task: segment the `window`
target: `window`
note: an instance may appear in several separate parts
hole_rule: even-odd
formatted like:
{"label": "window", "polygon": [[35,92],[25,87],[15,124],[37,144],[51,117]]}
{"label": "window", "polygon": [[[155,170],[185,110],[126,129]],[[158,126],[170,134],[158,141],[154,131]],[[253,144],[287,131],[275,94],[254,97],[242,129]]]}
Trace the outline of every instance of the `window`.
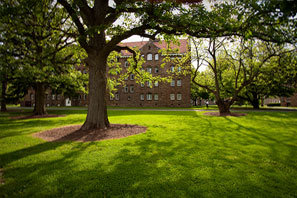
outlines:
{"label": "window", "polygon": [[49,99],[50,101],[50,95],[48,93],[46,96],[48,101]]}
{"label": "window", "polygon": [[144,83],[141,83],[141,87],[144,87]]}
{"label": "window", "polygon": [[52,98],[52,100],[55,100],[55,95],[53,93]]}
{"label": "window", "polygon": [[119,93],[116,93],[115,96],[115,100],[119,100]]}
{"label": "window", "polygon": [[144,94],[140,94],[140,100],[142,100],[143,102],[144,98]]}
{"label": "window", "polygon": [[178,72],[181,72],[181,67],[179,65],[178,70]]}
{"label": "window", "polygon": [[177,100],[182,100],[182,94],[177,94]]}
{"label": "window", "polygon": [[151,87],[152,85],[153,84],[149,81],[147,81],[147,87]]}
{"label": "window", "polygon": [[129,102],[131,99],[131,97],[129,95],[127,99]]}
{"label": "window", "polygon": [[57,100],[60,100],[60,94],[57,95]]}
{"label": "window", "polygon": [[174,72],[174,66],[171,66],[170,69],[171,72]]}
{"label": "window", "polygon": [[129,64],[128,61],[125,61],[125,67],[128,67]]}
{"label": "window", "polygon": [[148,54],[147,55],[147,60],[150,61],[152,60],[152,54],[150,53]]}
{"label": "window", "polygon": [[177,86],[181,86],[182,84],[181,79],[178,79],[177,82]]}
{"label": "window", "polygon": [[113,100],[113,96],[111,94],[110,96],[110,100]]}
{"label": "window", "polygon": [[130,87],[130,93],[134,93],[134,86],[132,84]]}
{"label": "window", "polygon": [[147,95],[147,100],[152,100],[152,95],[153,94],[149,93]]}
{"label": "window", "polygon": [[170,100],[175,100],[175,94],[170,94]]}
{"label": "window", "polygon": [[148,46],[148,50],[151,50],[151,46]]}
{"label": "window", "polygon": [[154,81],[156,82],[154,83],[155,87],[158,87],[158,81]]}
{"label": "window", "polygon": [[172,80],[170,84],[171,86],[175,86],[175,80]]}
{"label": "window", "polygon": [[150,67],[148,67],[147,70],[148,73],[152,73],[152,68]]}
{"label": "window", "polygon": [[159,54],[155,54],[155,60],[159,60]]}
{"label": "window", "polygon": [[155,67],[155,73],[159,73],[159,68],[157,67]]}
{"label": "window", "polygon": [[34,94],[31,94],[30,97],[31,100],[34,100]]}
{"label": "window", "polygon": [[128,93],[128,86],[125,86],[124,89],[124,93]]}
{"label": "window", "polygon": [[85,101],[86,99],[86,95],[85,93],[83,98],[84,98]]}
{"label": "window", "polygon": [[130,80],[134,80],[134,74],[131,74],[130,76]]}
{"label": "window", "polygon": [[158,100],[158,94],[154,94],[154,100]]}

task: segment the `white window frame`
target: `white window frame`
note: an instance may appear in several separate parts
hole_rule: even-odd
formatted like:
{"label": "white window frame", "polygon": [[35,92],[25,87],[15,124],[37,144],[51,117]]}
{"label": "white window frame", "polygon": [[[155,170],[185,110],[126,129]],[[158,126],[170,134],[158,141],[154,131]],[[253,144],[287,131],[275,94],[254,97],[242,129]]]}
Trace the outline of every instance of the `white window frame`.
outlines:
{"label": "white window frame", "polygon": [[179,93],[179,95],[178,93],[176,97],[178,101],[181,101],[182,99],[182,94]]}
{"label": "white window frame", "polygon": [[170,99],[171,101],[175,100],[175,94],[170,94]]}
{"label": "white window frame", "polygon": [[128,86],[124,86],[124,93],[128,93]]}
{"label": "white window frame", "polygon": [[127,67],[129,66],[129,62],[127,61],[125,61],[124,66]]}
{"label": "white window frame", "polygon": [[172,66],[174,65],[170,66],[170,71],[173,72],[174,72],[174,66]]}
{"label": "white window frame", "polygon": [[130,93],[134,93],[134,85],[131,85],[130,88]]}
{"label": "white window frame", "polygon": [[147,100],[150,101],[152,100],[152,93],[147,93]]}
{"label": "white window frame", "polygon": [[119,100],[120,99],[119,94],[120,93],[116,93],[115,96],[115,100]]}
{"label": "white window frame", "polygon": [[149,81],[147,81],[147,87],[151,87],[152,83]]}
{"label": "white window frame", "polygon": [[177,86],[182,86],[182,80],[180,79],[178,79],[176,83]]}
{"label": "white window frame", "polygon": [[114,98],[111,94],[110,96],[110,99],[111,101],[115,99]]}
{"label": "white window frame", "polygon": [[148,73],[152,73],[152,67],[147,67],[147,71]]}
{"label": "white window frame", "polygon": [[143,101],[144,101],[144,94],[140,94],[140,100]]}
{"label": "white window frame", "polygon": [[130,76],[130,80],[134,80],[134,74],[131,74]]}
{"label": "white window frame", "polygon": [[52,100],[55,100],[55,94],[52,94]]}
{"label": "white window frame", "polygon": [[176,86],[175,85],[175,80],[171,80],[170,85],[172,87]]}
{"label": "white window frame", "polygon": [[155,60],[159,60],[159,54],[155,54]]}
{"label": "white window frame", "polygon": [[154,86],[157,87],[158,87],[159,83],[158,85],[158,81],[155,81]]}
{"label": "white window frame", "polygon": [[152,61],[152,55],[153,54],[149,53],[147,55],[147,61]]}
{"label": "white window frame", "polygon": [[143,83],[140,84],[142,88],[143,87],[146,85]]}
{"label": "white window frame", "polygon": [[154,100],[157,101],[158,101],[159,97],[158,99],[158,94],[154,94]]}
{"label": "white window frame", "polygon": [[155,67],[155,73],[159,73],[159,67]]}

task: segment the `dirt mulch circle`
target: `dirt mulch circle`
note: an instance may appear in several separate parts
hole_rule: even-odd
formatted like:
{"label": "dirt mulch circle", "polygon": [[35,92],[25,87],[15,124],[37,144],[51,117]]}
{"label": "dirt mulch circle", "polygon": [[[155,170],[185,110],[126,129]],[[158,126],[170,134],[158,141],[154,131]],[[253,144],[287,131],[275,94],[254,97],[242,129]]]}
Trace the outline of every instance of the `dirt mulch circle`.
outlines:
{"label": "dirt mulch circle", "polygon": [[52,142],[70,141],[87,142],[104,140],[111,139],[117,139],[145,132],[147,128],[143,126],[133,125],[111,124],[110,128],[106,129],[96,130],[80,130],[81,126],[82,125],[74,125],[57,128],[37,133],[32,136],[36,137],[41,138],[47,141]]}
{"label": "dirt mulch circle", "polygon": [[220,113],[218,112],[208,112],[204,113],[204,115],[213,116],[232,116],[236,117],[245,116],[248,114],[244,113],[233,113],[224,115],[220,115]]}
{"label": "dirt mulch circle", "polygon": [[47,114],[45,115],[24,115],[20,116],[10,117],[10,119],[15,120],[21,120],[30,119],[45,118],[49,118],[60,117],[64,117],[67,115],[61,115],[51,114]]}

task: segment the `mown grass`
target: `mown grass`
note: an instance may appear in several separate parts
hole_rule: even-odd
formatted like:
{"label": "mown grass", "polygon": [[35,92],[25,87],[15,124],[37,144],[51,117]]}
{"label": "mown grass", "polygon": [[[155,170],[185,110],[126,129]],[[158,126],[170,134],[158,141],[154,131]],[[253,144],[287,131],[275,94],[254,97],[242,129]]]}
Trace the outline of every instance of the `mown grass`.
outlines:
{"label": "mown grass", "polygon": [[121,111],[109,110],[109,118],[112,123],[124,123],[144,125],[148,127],[148,132],[122,139],[83,143],[71,142],[50,143],[30,136],[36,132],[64,125],[83,123],[86,116],[86,111],[77,111],[73,110],[65,111],[49,111],[56,114],[68,114],[68,117],[22,120],[11,120],[7,117],[19,114],[17,112],[0,114],[0,169],[4,170],[4,184],[0,185],[0,197],[170,197],[297,197],[297,112],[288,113],[276,112],[248,112],[248,116],[242,117],[219,117],[203,116],[202,112],[128,111]]}

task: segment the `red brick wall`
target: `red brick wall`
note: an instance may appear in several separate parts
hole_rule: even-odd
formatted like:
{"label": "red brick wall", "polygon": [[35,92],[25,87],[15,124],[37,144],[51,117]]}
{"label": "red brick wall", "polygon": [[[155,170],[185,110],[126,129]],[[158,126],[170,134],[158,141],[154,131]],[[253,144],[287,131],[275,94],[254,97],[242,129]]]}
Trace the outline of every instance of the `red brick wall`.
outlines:
{"label": "red brick wall", "polygon": [[[142,87],[129,77],[125,84],[128,86],[128,93],[124,93],[124,87],[122,86],[118,88],[119,100],[116,100],[114,97],[111,101],[108,93],[106,97],[107,105],[111,106],[134,107],[142,107],[140,106],[149,107],[191,107],[190,88],[190,75],[187,76],[182,75],[174,77],[175,82],[175,86],[171,86],[169,82],[159,82],[159,84],[156,88],[153,84],[152,88],[148,87],[146,83],[144,87]],[[163,57],[159,54],[159,60],[155,60],[155,54],[158,54],[159,49],[151,42],[149,42],[142,47],[141,51],[144,55],[145,61],[148,53],[152,53],[153,57],[151,61],[147,61],[142,65],[145,70],[149,67],[153,68],[152,69],[152,75],[160,75],[164,77],[168,75],[167,71],[170,70],[171,63],[167,63],[163,68],[160,67],[163,62],[162,61]],[[46,106],[65,106],[65,98],[61,95],[59,101],[56,94],[55,99],[52,98],[51,90],[47,90],[47,95],[49,95],[45,102]],[[84,98],[84,94],[80,94],[80,98],[71,99],[71,106],[87,106],[88,102],[88,97]],[[29,103],[33,106],[35,101],[30,98],[30,94],[35,94],[33,89],[29,89],[28,93],[25,97],[23,101],[21,101],[21,106],[26,106],[24,105]],[[128,58],[120,58],[119,60],[121,64],[123,69],[121,73],[126,73],[126,67],[124,67],[125,62]],[[152,100],[147,100],[147,96],[148,92],[152,94]],[[87,71],[87,68],[83,67],[78,67],[78,70],[83,71],[81,72]],[[132,84],[134,87],[134,93],[130,93],[130,88]],[[175,98],[174,100],[170,100],[170,94],[174,94]],[[177,100],[177,94],[182,94],[181,100]],[[177,86],[177,81],[179,78],[181,81],[181,86]],[[144,101],[140,100],[140,94],[144,94]],[[155,74],[155,67],[159,67],[159,72]],[[154,100],[154,95],[158,93],[158,100]],[[127,100],[129,96],[130,100]]]}

